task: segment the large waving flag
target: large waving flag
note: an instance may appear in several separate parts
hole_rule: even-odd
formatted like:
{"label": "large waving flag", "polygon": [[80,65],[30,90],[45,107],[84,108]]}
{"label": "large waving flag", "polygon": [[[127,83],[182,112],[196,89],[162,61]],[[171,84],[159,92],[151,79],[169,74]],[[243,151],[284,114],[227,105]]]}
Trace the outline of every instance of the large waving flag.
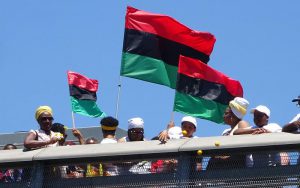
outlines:
{"label": "large waving flag", "polygon": [[121,75],[167,86],[172,88],[176,88],[177,73],[179,57],[180,54],[198,59],[205,63],[209,62],[209,57],[213,49],[216,38],[210,33],[192,30],[170,17],[165,15],[149,13],[131,7],[127,7],[125,26],[121,70]]}
{"label": "large waving flag", "polygon": [[223,123],[223,115],[230,101],[236,97],[243,97],[243,89],[239,81],[234,80],[220,72],[217,71],[205,64],[200,62],[201,61],[188,57],[180,56],[180,61],[178,71],[178,77],[174,105],[174,111],[180,112],[196,117],[209,120],[218,123]]}
{"label": "large waving flag", "polygon": [[68,81],[71,99],[72,107],[72,111],[79,114],[92,117],[104,117],[105,113],[100,110],[96,103],[97,97],[96,93],[98,89],[98,81],[93,79],[88,78],[78,73],[72,72],[73,71],[68,71]]}

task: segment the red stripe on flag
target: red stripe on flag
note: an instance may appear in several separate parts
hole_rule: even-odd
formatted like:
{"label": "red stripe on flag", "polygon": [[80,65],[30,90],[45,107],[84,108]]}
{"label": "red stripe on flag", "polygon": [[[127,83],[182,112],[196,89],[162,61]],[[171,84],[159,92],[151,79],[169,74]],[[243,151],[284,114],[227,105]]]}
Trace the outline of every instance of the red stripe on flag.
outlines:
{"label": "red stripe on flag", "polygon": [[88,91],[92,92],[96,92],[98,89],[98,81],[93,79],[91,79],[80,74],[75,72],[69,71],[68,72],[68,81],[69,85],[74,85],[82,89],[88,90]]}
{"label": "red stripe on flag", "polygon": [[174,19],[168,16],[160,14],[156,14],[150,13],[133,8],[134,7],[127,7],[126,20],[125,27],[128,29],[132,29],[150,33],[160,36],[165,38],[191,47],[206,54],[206,55],[210,55],[213,49],[215,41],[216,41],[215,37],[211,33],[192,30],[180,23]]}
{"label": "red stripe on flag", "polygon": [[193,78],[206,80],[215,83],[221,84],[225,86],[228,92],[234,96],[237,96],[242,97],[243,95],[243,89],[239,81],[235,80],[216,70],[203,63],[199,60],[187,57],[181,55],[179,61],[178,73],[180,74],[184,74],[185,75]]}

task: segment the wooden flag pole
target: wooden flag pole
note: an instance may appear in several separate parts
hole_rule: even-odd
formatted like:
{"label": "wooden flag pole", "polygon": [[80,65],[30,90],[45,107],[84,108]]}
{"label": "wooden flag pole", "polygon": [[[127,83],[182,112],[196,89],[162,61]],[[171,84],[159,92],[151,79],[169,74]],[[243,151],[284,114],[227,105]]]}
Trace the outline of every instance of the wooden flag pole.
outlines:
{"label": "wooden flag pole", "polygon": [[72,125],[73,129],[75,129],[76,125],[75,127],[75,123],[74,112],[72,110],[72,121],[73,127]]}
{"label": "wooden flag pole", "polygon": [[167,129],[169,129],[175,126],[174,123],[174,111],[171,112],[170,120],[169,125],[168,123]]}

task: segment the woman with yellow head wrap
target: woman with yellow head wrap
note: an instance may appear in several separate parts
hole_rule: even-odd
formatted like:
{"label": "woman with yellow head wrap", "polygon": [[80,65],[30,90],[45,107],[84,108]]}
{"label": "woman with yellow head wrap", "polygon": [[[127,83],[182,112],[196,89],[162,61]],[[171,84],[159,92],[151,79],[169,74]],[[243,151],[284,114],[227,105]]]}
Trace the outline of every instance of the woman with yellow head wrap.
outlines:
{"label": "woman with yellow head wrap", "polygon": [[[249,127],[249,123],[243,120],[242,120],[244,116],[247,112],[247,109],[249,105],[249,102],[245,99],[240,97],[236,97],[231,101],[229,102],[229,106],[225,111],[223,117],[225,125],[226,124],[230,126],[230,128],[223,131],[222,136],[230,136],[234,135],[234,131],[238,129],[239,128],[245,128]],[[242,154],[233,154],[235,155],[230,155],[212,156],[208,163],[207,168],[207,170],[216,169],[223,169],[228,167],[233,168],[244,168],[246,163],[246,156]]]}
{"label": "woman with yellow head wrap", "polygon": [[35,118],[37,121],[40,127],[40,129],[36,130],[31,130],[24,140],[24,146],[29,149],[53,146],[57,146],[59,138],[55,137],[53,132],[51,130],[53,119],[53,113],[51,107],[47,106],[41,106],[36,109],[35,116]]}
{"label": "woman with yellow head wrap", "polygon": [[234,131],[239,128],[245,128],[249,127],[249,123],[241,119],[246,115],[248,106],[249,106],[249,102],[245,99],[240,97],[236,97],[231,101],[229,102],[229,106],[226,110],[223,117],[224,119],[224,123],[230,126],[231,128],[224,130],[223,134],[221,134],[225,136],[229,135],[233,135]]}

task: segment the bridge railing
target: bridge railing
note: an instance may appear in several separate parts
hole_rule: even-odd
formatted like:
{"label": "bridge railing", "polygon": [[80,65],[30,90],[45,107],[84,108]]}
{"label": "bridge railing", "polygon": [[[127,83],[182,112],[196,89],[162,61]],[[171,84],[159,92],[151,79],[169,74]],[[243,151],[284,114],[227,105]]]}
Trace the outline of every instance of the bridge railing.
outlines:
{"label": "bridge railing", "polygon": [[[0,151],[0,167],[2,174],[2,179],[0,183],[0,187],[92,187],[285,187],[297,187],[300,183],[300,166],[298,162],[299,154],[300,135],[284,133],[269,134],[199,138],[191,139],[171,140],[164,145],[157,141],[133,142],[128,143],[83,145],[46,148],[30,151],[16,150]],[[9,174],[10,169],[12,177],[6,177],[5,173]]]}

